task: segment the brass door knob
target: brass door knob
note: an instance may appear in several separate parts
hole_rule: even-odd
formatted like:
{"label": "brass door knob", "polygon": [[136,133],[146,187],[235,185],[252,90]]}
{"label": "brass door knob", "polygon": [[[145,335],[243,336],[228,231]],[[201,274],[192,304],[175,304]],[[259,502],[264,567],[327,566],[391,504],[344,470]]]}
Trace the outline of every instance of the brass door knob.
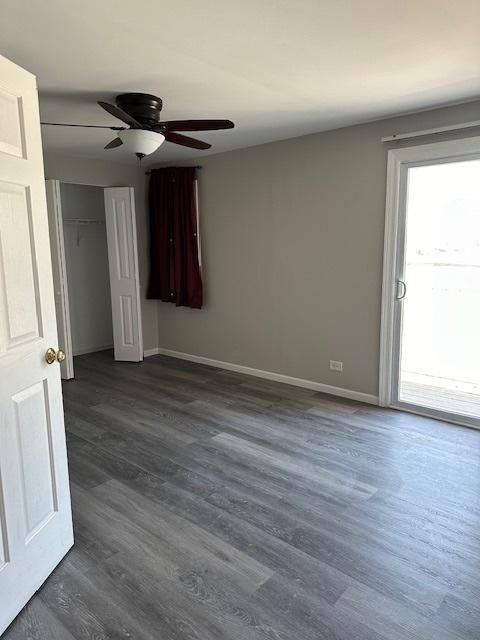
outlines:
{"label": "brass door knob", "polygon": [[64,361],[66,356],[65,357],[65,353],[61,350],[55,351],[56,350],[52,348],[48,348],[45,354],[45,359],[47,363],[48,364],[52,364],[56,361],[60,363]]}

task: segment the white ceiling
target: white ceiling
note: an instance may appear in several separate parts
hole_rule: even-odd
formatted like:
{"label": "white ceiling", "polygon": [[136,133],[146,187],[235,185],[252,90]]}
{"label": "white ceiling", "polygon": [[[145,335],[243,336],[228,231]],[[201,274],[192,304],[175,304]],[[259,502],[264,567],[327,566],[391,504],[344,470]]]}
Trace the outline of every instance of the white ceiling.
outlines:
{"label": "white ceiling", "polygon": [[[164,119],[215,117],[232,119],[236,124],[235,130],[197,135],[214,145],[209,152],[196,152],[167,143],[148,159],[160,162],[192,157],[310,133],[400,113],[474,98],[480,95],[480,0],[199,0],[81,0],[1,0],[0,52],[38,75],[42,119],[50,121],[116,125],[120,123],[96,105],[96,99],[112,100],[116,94],[127,91],[144,91],[164,98]],[[112,137],[112,131],[42,127],[46,149],[73,155],[124,161],[130,160],[122,149],[103,151],[103,147]]]}

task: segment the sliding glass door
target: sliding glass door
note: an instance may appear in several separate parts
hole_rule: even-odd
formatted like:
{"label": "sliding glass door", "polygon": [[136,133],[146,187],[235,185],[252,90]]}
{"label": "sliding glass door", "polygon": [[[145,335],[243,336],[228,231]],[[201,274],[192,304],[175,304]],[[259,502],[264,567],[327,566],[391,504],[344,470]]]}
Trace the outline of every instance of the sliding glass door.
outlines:
{"label": "sliding glass door", "polygon": [[[396,193],[390,201],[391,211],[387,213],[387,228],[385,268],[390,278],[384,278],[384,310],[382,325],[382,351],[385,347],[386,322],[390,323],[390,351],[382,354],[383,369],[380,384],[385,404],[476,426],[480,424],[480,139],[469,139],[394,151],[396,158],[390,162],[390,189],[395,186]],[[389,288],[391,314],[384,312]],[[479,148],[478,153],[470,153],[477,144]]]}

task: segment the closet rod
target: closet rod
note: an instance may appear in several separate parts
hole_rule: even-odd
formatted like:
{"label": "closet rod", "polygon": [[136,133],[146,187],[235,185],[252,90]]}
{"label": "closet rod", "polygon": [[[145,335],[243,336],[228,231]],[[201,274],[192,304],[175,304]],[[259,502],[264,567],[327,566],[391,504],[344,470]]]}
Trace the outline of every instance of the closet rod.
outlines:
{"label": "closet rod", "polygon": [[[195,166],[192,168],[198,169],[202,169],[202,166],[198,165],[196,166]],[[151,171],[147,171],[146,170],[145,175],[149,175],[153,172]]]}
{"label": "closet rod", "polygon": [[78,218],[76,219],[63,219],[64,224],[65,223],[84,224],[105,224],[105,220],[99,219],[84,219]]}

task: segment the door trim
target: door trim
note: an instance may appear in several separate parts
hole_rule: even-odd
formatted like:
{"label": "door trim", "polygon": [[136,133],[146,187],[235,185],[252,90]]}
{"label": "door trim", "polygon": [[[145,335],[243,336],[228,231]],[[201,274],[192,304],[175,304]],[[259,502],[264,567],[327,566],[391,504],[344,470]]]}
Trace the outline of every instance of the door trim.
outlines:
{"label": "door trim", "polygon": [[395,397],[395,390],[399,372],[395,370],[395,357],[400,345],[401,314],[395,314],[395,299],[396,279],[401,278],[402,268],[398,261],[403,258],[403,253],[400,249],[401,236],[405,233],[405,222],[408,168],[421,165],[446,163],[480,158],[480,136],[445,141],[388,150],[387,173],[382,291],[379,377],[379,404],[426,415],[469,426],[480,427],[480,421],[466,417],[404,403],[400,403]]}
{"label": "door trim", "polygon": [[[58,329],[63,321],[65,344],[60,346],[66,351],[67,357],[65,363],[69,365],[65,370],[66,374],[65,379],[74,378],[73,350],[68,283],[67,279],[66,260],[63,231],[61,184],[68,184],[103,188],[104,194],[111,189],[129,189],[129,196],[132,219],[133,223],[130,230],[133,250],[133,260],[132,267],[135,274],[138,321],[139,347],[140,356],[133,361],[143,361],[143,338],[142,303],[138,261],[138,239],[135,210],[135,187],[111,187],[104,184],[88,181],[68,181],[54,178],[45,180],[49,202],[50,232],[52,236],[52,250],[56,255],[51,257],[58,261],[58,267],[62,284],[61,289],[61,301],[62,311],[61,318],[57,318]],[[93,349],[97,350],[115,348],[115,336],[113,344]],[[112,278],[110,260],[109,256],[109,273],[110,287],[112,284]],[[107,243],[109,240],[109,225],[105,224]],[[92,349],[87,349],[74,354],[91,353]],[[107,219],[107,207],[104,199],[105,215]],[[112,325],[115,323],[112,309]]]}
{"label": "door trim", "polygon": [[50,242],[52,258],[52,266],[54,277],[54,285],[59,285],[59,290],[55,292],[55,300],[57,316],[57,328],[60,345],[66,355],[65,361],[60,366],[63,379],[74,379],[73,351],[71,326],[69,294],[63,224],[62,204],[60,186],[60,181],[55,179],[45,179],[50,238]]}

